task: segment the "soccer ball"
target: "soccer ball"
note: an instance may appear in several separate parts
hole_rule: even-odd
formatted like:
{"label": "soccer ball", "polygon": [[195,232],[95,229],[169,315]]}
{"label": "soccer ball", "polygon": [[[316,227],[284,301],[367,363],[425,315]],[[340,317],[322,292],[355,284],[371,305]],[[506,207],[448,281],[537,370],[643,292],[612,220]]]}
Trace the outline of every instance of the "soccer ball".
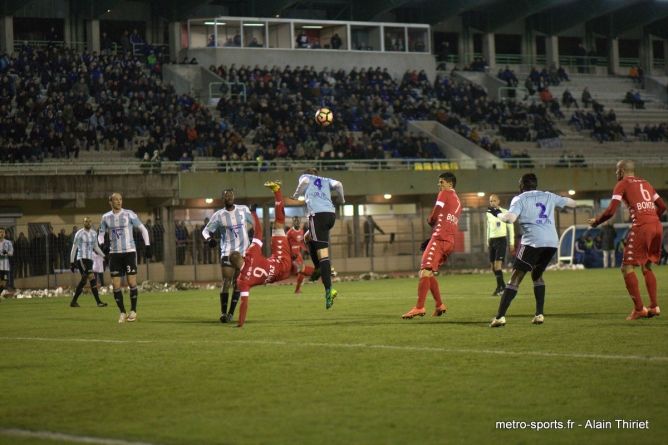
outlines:
{"label": "soccer ball", "polygon": [[333,120],[333,113],[327,108],[321,108],[316,111],[315,116],[315,120],[319,125],[323,126],[327,126],[331,124]]}

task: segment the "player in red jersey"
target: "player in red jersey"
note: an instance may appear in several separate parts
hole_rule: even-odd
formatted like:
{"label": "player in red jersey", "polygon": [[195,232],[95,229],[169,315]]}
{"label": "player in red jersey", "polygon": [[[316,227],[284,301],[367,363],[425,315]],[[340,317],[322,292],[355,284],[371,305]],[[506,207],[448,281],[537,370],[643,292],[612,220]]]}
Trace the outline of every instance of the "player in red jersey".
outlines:
{"label": "player in red jersey", "polygon": [[301,252],[306,249],[303,239],[304,237],[304,231],[301,227],[301,219],[297,215],[292,219],[293,226],[286,234],[291,250],[291,255],[293,264],[291,276],[297,275],[298,279],[296,288],[294,294],[301,294],[300,286],[303,282],[305,276],[311,276],[313,272],[314,268],[310,266],[305,266],[304,263]]}
{"label": "player in red jersey", "polygon": [[[621,160],[616,167],[616,174],[618,182],[613,191],[612,199],[607,209],[597,218],[589,220],[590,226],[594,228],[611,218],[615,213],[621,200],[625,203],[629,210],[632,224],[627,239],[621,269],[627,289],[634,302],[634,309],[626,320],[632,320],[660,315],[660,311],[657,301],[657,287],[656,278],[651,268],[652,263],[659,263],[662,246],[662,236],[663,228],[658,218],[666,211],[666,205],[648,182],[634,176],[634,163],[630,160]],[[649,308],[644,307],[639,290],[638,280],[634,270],[635,265],[641,267],[651,304]]]}
{"label": "player in red jersey", "polygon": [[280,181],[265,182],[265,186],[271,189],[275,195],[275,218],[271,240],[271,246],[272,254],[270,258],[264,257],[261,250],[262,246],[262,226],[254,208],[250,209],[254,225],[254,237],[251,244],[247,250],[243,258],[239,252],[231,252],[229,260],[233,266],[240,269],[240,273],[237,279],[237,284],[240,292],[241,302],[239,318],[237,327],[243,327],[247,311],[249,291],[254,286],[281,281],[290,277],[292,267],[289,243],[284,230],[285,214]]}
{"label": "player in red jersey", "polygon": [[427,221],[433,229],[431,238],[423,243],[420,250],[424,250],[420,268],[420,278],[418,286],[418,296],[416,306],[401,317],[405,319],[411,319],[415,316],[424,316],[426,312],[424,308],[427,292],[431,291],[436,308],[432,316],[440,316],[446,312],[446,307],[441,300],[438,284],[434,274],[447,259],[454,247],[454,235],[458,229],[458,220],[461,213],[461,204],[455,191],[456,179],[454,174],[447,172],[439,175],[438,187],[440,191],[434,209]]}

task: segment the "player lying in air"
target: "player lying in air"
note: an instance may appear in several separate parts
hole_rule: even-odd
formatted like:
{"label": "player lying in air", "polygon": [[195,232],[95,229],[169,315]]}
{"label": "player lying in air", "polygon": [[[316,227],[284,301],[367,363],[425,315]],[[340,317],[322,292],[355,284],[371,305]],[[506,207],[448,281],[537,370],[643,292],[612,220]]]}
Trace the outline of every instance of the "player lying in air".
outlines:
{"label": "player lying in air", "polygon": [[[289,278],[293,272],[292,255],[291,248],[284,230],[285,214],[280,181],[266,182],[265,187],[271,188],[275,195],[275,221],[273,227],[271,241],[272,256],[266,259],[262,253],[262,226],[255,210],[255,206],[251,206],[251,211],[254,227],[254,237],[244,256],[237,252],[232,252],[229,257],[231,264],[241,270],[237,282],[241,298],[240,312],[237,327],[243,327],[247,312],[249,292],[252,287],[268,283],[278,282]],[[308,276],[312,273],[313,267],[300,266],[305,268],[301,272]]]}

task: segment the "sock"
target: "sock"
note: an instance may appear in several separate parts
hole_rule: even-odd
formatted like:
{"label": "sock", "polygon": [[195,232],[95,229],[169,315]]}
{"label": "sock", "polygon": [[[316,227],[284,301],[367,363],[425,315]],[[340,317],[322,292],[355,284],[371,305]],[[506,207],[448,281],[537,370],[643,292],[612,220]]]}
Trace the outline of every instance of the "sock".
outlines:
{"label": "sock", "polygon": [[135,286],[130,288],[131,309],[131,311],[137,312],[136,311],[137,302],[138,296],[138,290],[137,286]]}
{"label": "sock", "polygon": [[96,279],[91,279],[90,282],[91,291],[95,299],[98,304],[102,303],[99,297],[99,295],[97,287],[97,283]]}
{"label": "sock", "polygon": [[126,312],[123,300],[123,295],[121,289],[119,288],[120,289],[115,289],[113,293],[114,294],[114,298],[119,308],[121,313],[126,313]]}
{"label": "sock", "polygon": [[303,273],[299,273],[298,276],[297,285],[295,291],[296,292],[300,291],[300,287],[304,280],[305,275]]}
{"label": "sock", "polygon": [[262,229],[262,224],[259,218],[255,212],[252,213],[253,221],[253,225],[254,233],[253,238],[262,241],[263,230]]}
{"label": "sock", "polygon": [[658,306],[657,299],[657,283],[656,278],[652,270],[646,270],[643,274],[645,281],[646,286],[650,299],[650,308],[655,308]]}
{"label": "sock", "polygon": [[628,291],[630,296],[634,302],[635,310],[640,312],[643,308],[643,303],[641,298],[638,284],[638,280],[635,272],[631,272],[623,276]]}
{"label": "sock", "polygon": [[236,290],[232,293],[231,303],[230,306],[229,315],[234,315],[234,312],[240,297],[240,291]]}
{"label": "sock", "polygon": [[435,303],[436,307],[440,307],[443,304],[441,299],[439,287],[437,282],[436,277],[432,276],[428,278],[430,278],[430,290],[435,301]]}
{"label": "sock", "polygon": [[285,224],[285,214],[282,196],[281,187],[275,193],[274,191],[275,197],[275,223],[280,224]]}
{"label": "sock", "polygon": [[503,277],[503,273],[502,270],[495,270],[494,273],[497,283],[497,288],[502,288],[505,286]]}
{"label": "sock", "polygon": [[331,289],[331,268],[329,258],[325,257],[320,259],[321,277],[322,282],[326,290]]}
{"label": "sock", "polygon": [[505,317],[506,312],[508,309],[512,301],[515,297],[517,293],[518,289],[517,287],[509,284],[505,287],[500,303],[496,319],[501,319],[499,318]]}
{"label": "sock", "polygon": [[77,286],[73,297],[72,302],[76,303],[79,297],[83,291],[85,285],[85,281],[82,280]]}
{"label": "sock", "polygon": [[224,316],[227,312],[227,310],[229,294],[228,292],[224,292],[221,290],[220,294],[221,312]]}
{"label": "sock", "polygon": [[312,242],[308,242],[310,243],[306,243],[310,255],[315,268],[319,268],[320,266],[320,261],[318,258],[317,253],[317,249]]}
{"label": "sock", "polygon": [[242,327],[244,323],[246,317],[248,306],[248,296],[243,296],[245,297],[241,297],[240,313],[239,314],[238,327]]}
{"label": "sock", "polygon": [[418,298],[417,303],[415,307],[418,309],[423,309],[425,303],[427,294],[431,287],[431,282],[430,277],[421,277],[418,284]]}
{"label": "sock", "polygon": [[536,303],[536,309],[535,316],[543,314],[545,297],[545,285],[544,280],[540,282],[534,282],[534,292]]}

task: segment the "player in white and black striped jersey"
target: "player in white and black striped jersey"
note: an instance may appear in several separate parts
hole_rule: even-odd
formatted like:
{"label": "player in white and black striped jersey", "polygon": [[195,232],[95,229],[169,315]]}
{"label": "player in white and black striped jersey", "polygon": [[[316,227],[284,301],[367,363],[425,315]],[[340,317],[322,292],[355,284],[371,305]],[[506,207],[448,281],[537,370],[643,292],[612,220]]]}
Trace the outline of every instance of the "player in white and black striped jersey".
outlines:
{"label": "player in white and black striped jersey", "polygon": [[10,270],[10,266],[9,257],[13,256],[14,251],[12,241],[5,239],[5,228],[0,227],[0,296],[5,289],[6,283],[9,279]]}
{"label": "player in white and black striped jersey", "polygon": [[[229,262],[229,255],[233,252],[239,252],[243,257],[250,244],[250,240],[248,236],[248,231],[252,226],[252,216],[247,205],[234,205],[234,191],[226,188],[221,195],[224,202],[224,207],[213,214],[209,222],[202,232],[203,238],[208,241],[210,248],[216,247],[216,241],[212,235],[216,230],[220,231],[221,264],[222,286],[220,293],[221,313],[220,321],[226,323],[232,320],[240,295],[237,283],[237,279],[240,271]],[[229,291],[230,286],[234,287],[229,312],[227,311],[228,307]]]}
{"label": "player in white and black striped jersey", "polygon": [[87,281],[90,280],[91,291],[97,303],[97,307],[106,307],[108,303],[104,303],[100,300],[97,287],[97,281],[93,272],[93,251],[104,257],[103,251],[99,248],[97,240],[97,233],[91,230],[92,222],[89,217],[84,217],[83,222],[84,228],[80,230],[75,234],[70,255],[71,271],[74,272],[78,268],[81,274],[81,278],[80,282],[77,286],[74,296],[70,304],[71,307],[79,307],[77,301],[82,292]]}

